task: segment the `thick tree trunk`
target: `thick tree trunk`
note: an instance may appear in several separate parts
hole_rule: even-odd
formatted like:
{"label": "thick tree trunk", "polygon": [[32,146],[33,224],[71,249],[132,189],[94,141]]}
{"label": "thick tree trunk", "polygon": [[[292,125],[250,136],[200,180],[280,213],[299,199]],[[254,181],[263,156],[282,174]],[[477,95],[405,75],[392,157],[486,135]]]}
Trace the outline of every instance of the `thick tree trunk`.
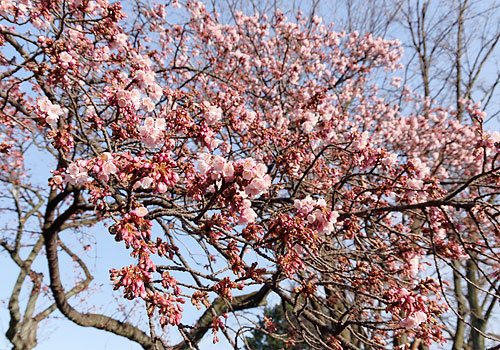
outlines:
{"label": "thick tree trunk", "polygon": [[481,334],[482,331],[484,333],[486,324],[483,318],[483,311],[478,299],[477,278],[476,276],[477,272],[477,267],[471,258],[466,265],[466,275],[468,280],[467,287],[468,293],[467,297],[471,314],[471,336],[469,342],[471,350],[485,350],[485,343],[484,338]]}
{"label": "thick tree trunk", "polygon": [[452,350],[462,350],[464,345],[465,335],[465,325],[464,320],[467,307],[466,306],[466,302],[463,294],[461,282],[461,278],[458,271],[459,271],[461,267],[460,263],[454,259],[453,264],[454,271],[453,272],[454,291],[457,304],[457,314],[458,314],[455,332],[453,339],[453,343]]}

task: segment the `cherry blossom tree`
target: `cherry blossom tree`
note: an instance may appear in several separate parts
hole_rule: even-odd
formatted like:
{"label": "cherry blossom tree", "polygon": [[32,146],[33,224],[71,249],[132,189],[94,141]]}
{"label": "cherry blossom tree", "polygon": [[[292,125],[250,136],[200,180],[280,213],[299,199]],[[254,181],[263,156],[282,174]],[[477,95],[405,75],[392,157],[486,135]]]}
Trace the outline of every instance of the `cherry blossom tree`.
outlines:
{"label": "cherry blossom tree", "polygon": [[[146,349],[196,349],[204,334],[210,333],[216,343],[223,336],[234,349],[245,346],[245,334],[255,327],[290,344],[304,344],[313,349],[352,349],[413,348],[446,342],[441,315],[456,311],[447,295],[456,275],[495,302],[498,297],[499,230],[498,207],[500,134],[483,130],[484,110],[467,95],[454,106],[436,105],[427,95],[422,97],[400,84],[401,43],[355,32],[336,31],[317,16],[288,18],[277,9],[270,15],[233,13],[234,24],[220,23],[216,12],[209,12],[202,3],[188,1],[183,8],[176,2],[153,5],[83,0],[1,1],[1,64],[2,192],[8,194],[8,211],[15,216],[1,243],[21,269],[19,289],[27,276],[33,276],[33,311],[41,283],[47,283],[56,308],[69,320],[81,326],[103,329],[136,342]],[[88,287],[91,277],[82,258],[67,247],[76,240],[78,228],[100,223],[108,227],[109,234],[136,263],[110,270],[114,289],[127,301],[142,300],[149,322],[123,322],[112,316],[81,309],[68,300]],[[267,296],[280,299],[291,329],[285,338],[267,318],[263,329],[247,311],[265,303]],[[62,276],[61,253],[69,254],[85,275],[70,288]],[[43,154],[52,168],[46,179],[25,167],[25,161]],[[11,311],[12,338],[24,336],[20,314]],[[159,327],[177,328],[180,341],[172,344],[160,336]],[[30,272],[34,258],[46,259],[48,276]],[[456,264],[474,266],[475,276],[469,275],[445,273]],[[22,239],[37,248],[25,260],[19,257]],[[198,316],[196,322],[185,322],[186,307]],[[499,341],[473,324],[476,335]],[[25,320],[39,320],[27,308]]]}

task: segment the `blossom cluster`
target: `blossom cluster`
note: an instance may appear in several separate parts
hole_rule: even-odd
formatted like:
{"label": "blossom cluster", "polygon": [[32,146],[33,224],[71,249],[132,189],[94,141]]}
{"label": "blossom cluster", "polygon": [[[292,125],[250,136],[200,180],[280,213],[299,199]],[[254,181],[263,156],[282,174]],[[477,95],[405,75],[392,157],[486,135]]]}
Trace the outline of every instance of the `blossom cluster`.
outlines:
{"label": "blossom cluster", "polygon": [[166,127],[166,123],[164,118],[157,118],[155,119],[151,117],[147,117],[144,122],[144,125],[138,127],[139,132],[141,136],[142,141],[146,147],[155,147],[160,143],[163,138]]}
{"label": "blossom cluster", "polygon": [[123,286],[124,290],[124,297],[131,300],[138,297],[146,298],[147,294],[145,284],[150,282],[154,275],[150,272],[145,271],[134,265],[131,265],[127,267],[123,267],[121,270],[113,269],[110,270],[111,280],[113,281],[114,289],[116,290]]}
{"label": "blossom cluster", "polygon": [[12,0],[2,0],[0,3],[0,14],[3,16],[7,16],[11,14],[12,13],[17,13],[23,15],[27,13],[28,11],[32,6],[32,2],[29,0],[14,1]]}
{"label": "blossom cluster", "polygon": [[400,322],[401,327],[410,328],[415,328],[427,321],[427,313],[429,312],[428,305],[428,298],[423,295],[419,295],[413,291],[409,291],[405,288],[391,288],[386,294],[386,295],[392,303],[387,309],[394,314],[403,312],[406,315]]}
{"label": "blossom cluster", "polygon": [[140,100],[141,96],[140,90],[136,89],[129,90],[121,89],[117,89],[114,92],[109,94],[109,103],[123,109],[130,109],[135,110],[139,108],[141,104]]}
{"label": "blossom cluster", "polygon": [[214,156],[207,153],[200,153],[198,160],[198,164],[197,168],[200,174],[204,176],[210,184],[207,188],[208,192],[214,192],[222,186],[223,182],[228,185],[232,185],[236,192],[239,200],[235,205],[238,209],[240,213],[239,224],[243,225],[254,222],[257,216],[255,212],[251,207],[251,201],[247,198],[257,198],[268,190],[271,184],[271,177],[267,173],[267,167],[265,164],[256,162],[253,158],[248,158],[232,162],[218,155]]}
{"label": "blossom cluster", "polygon": [[134,73],[134,81],[136,85],[154,101],[158,101],[163,95],[163,90],[161,86],[157,84],[156,79],[156,74],[152,66],[152,63],[150,58],[137,52],[132,52],[133,60],[133,64],[135,69]]}
{"label": "blossom cluster", "polygon": [[211,125],[219,121],[222,117],[222,110],[220,107],[214,106],[209,103],[206,100],[203,105],[206,109],[206,111],[204,114],[204,118],[207,124]]}
{"label": "blossom cluster", "polygon": [[65,172],[61,172],[53,177],[53,183],[57,185],[62,185],[63,183],[67,183],[79,186],[88,184],[93,181],[89,174],[89,172],[99,180],[105,182],[109,181],[110,176],[119,172],[112,154],[108,152],[104,152],[99,157],[89,160],[79,160],[69,165]]}
{"label": "blossom cluster", "polygon": [[319,234],[326,235],[332,233],[340,213],[328,209],[326,201],[322,198],[315,200],[309,195],[303,199],[294,201],[294,208],[299,216],[305,218],[310,225],[315,228]]}
{"label": "blossom cluster", "polygon": [[243,289],[244,285],[244,284],[231,281],[229,277],[225,277],[214,285],[212,288],[217,294],[226,299],[230,301],[232,300],[232,294],[231,289],[239,289],[239,290]]}
{"label": "blossom cluster", "polygon": [[89,176],[87,168],[88,164],[88,160],[79,160],[69,165],[65,172],[58,174],[54,175],[52,182],[57,186],[62,186],[62,184],[67,183],[73,185],[80,186],[85,185],[91,182],[92,180]]}
{"label": "blossom cluster", "polygon": [[160,316],[160,324],[163,328],[168,325],[179,325],[181,321],[183,309],[180,304],[184,304],[186,299],[178,297],[172,295],[168,293],[162,293],[156,292],[145,299],[150,302],[152,306],[147,310],[151,314],[154,307],[158,308],[158,312]]}
{"label": "blossom cluster", "polygon": [[124,241],[127,247],[131,246],[135,249],[141,248],[141,243],[142,241],[150,238],[151,234],[151,228],[152,222],[142,217],[137,215],[138,208],[131,213],[124,214],[120,221],[114,225],[110,228],[110,232],[115,236],[115,240],[120,241]]}
{"label": "blossom cluster", "polygon": [[54,126],[56,125],[60,117],[64,115],[64,111],[59,104],[53,104],[47,97],[43,97],[38,100],[36,106],[36,110],[45,120],[49,125]]}

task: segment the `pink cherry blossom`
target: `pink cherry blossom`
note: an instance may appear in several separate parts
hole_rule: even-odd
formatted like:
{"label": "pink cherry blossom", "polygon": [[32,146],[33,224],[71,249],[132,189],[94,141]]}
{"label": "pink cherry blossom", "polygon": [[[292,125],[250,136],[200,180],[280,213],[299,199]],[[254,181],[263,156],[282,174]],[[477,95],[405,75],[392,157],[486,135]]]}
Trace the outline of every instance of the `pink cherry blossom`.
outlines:
{"label": "pink cherry blossom", "polygon": [[39,109],[45,117],[46,122],[50,125],[56,125],[58,120],[64,113],[62,109],[59,105],[55,104],[54,104],[46,97],[42,97],[44,98],[39,99],[37,103],[37,105]]}
{"label": "pink cherry blossom", "polygon": [[65,51],[60,54],[59,58],[61,62],[61,66],[66,68],[70,66],[71,64],[75,63],[75,60],[72,55]]}
{"label": "pink cherry blossom", "polygon": [[254,222],[257,216],[254,210],[250,208],[245,208],[241,213],[238,223],[238,224],[242,225],[246,225],[250,223]]}
{"label": "pink cherry blossom", "polygon": [[249,185],[245,187],[245,193],[251,197],[256,197],[260,195],[266,191],[269,187],[271,183],[271,177],[267,175],[263,176],[265,177],[256,177],[251,181]]}
{"label": "pink cherry blossom", "polygon": [[148,214],[148,209],[145,207],[138,207],[132,212],[137,216],[142,218]]}
{"label": "pink cherry blossom", "polygon": [[403,327],[411,329],[416,327],[427,320],[427,316],[424,312],[418,311],[412,315],[405,318],[400,321],[400,325]]}
{"label": "pink cherry blossom", "polygon": [[220,107],[214,106],[205,101],[204,104],[207,109],[207,111],[204,116],[204,117],[208,125],[211,125],[219,121],[222,117],[222,110]]}
{"label": "pink cherry blossom", "polygon": [[224,165],[222,173],[225,181],[226,181],[230,182],[234,180],[234,167],[232,163],[230,162],[228,162],[224,164]]}
{"label": "pink cherry blossom", "polygon": [[410,259],[409,258],[408,264],[410,269],[410,273],[412,276],[416,276],[418,274],[419,268],[419,257],[417,256],[415,256]]}
{"label": "pink cherry blossom", "polygon": [[152,117],[147,117],[144,122],[144,126],[139,126],[138,129],[142,139],[142,142],[148,147],[155,147],[159,145],[163,138],[163,133],[166,127],[165,118],[158,118],[156,119]]}

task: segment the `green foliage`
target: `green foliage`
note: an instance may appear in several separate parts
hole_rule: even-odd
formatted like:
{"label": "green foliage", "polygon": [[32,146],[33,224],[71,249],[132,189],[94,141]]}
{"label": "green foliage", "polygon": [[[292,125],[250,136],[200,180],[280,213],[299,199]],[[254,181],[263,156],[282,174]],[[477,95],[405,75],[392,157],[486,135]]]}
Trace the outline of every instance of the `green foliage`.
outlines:
{"label": "green foliage", "polygon": [[265,318],[271,319],[277,329],[273,333],[275,336],[263,332],[258,329],[253,330],[251,337],[247,337],[247,350],[278,350],[282,349],[291,350],[304,350],[308,349],[307,344],[295,340],[295,342],[290,341],[294,333],[290,325],[285,316],[283,305],[279,304],[272,307],[266,307],[264,310],[264,315],[259,318],[258,326],[262,329],[267,329],[266,326]]}

